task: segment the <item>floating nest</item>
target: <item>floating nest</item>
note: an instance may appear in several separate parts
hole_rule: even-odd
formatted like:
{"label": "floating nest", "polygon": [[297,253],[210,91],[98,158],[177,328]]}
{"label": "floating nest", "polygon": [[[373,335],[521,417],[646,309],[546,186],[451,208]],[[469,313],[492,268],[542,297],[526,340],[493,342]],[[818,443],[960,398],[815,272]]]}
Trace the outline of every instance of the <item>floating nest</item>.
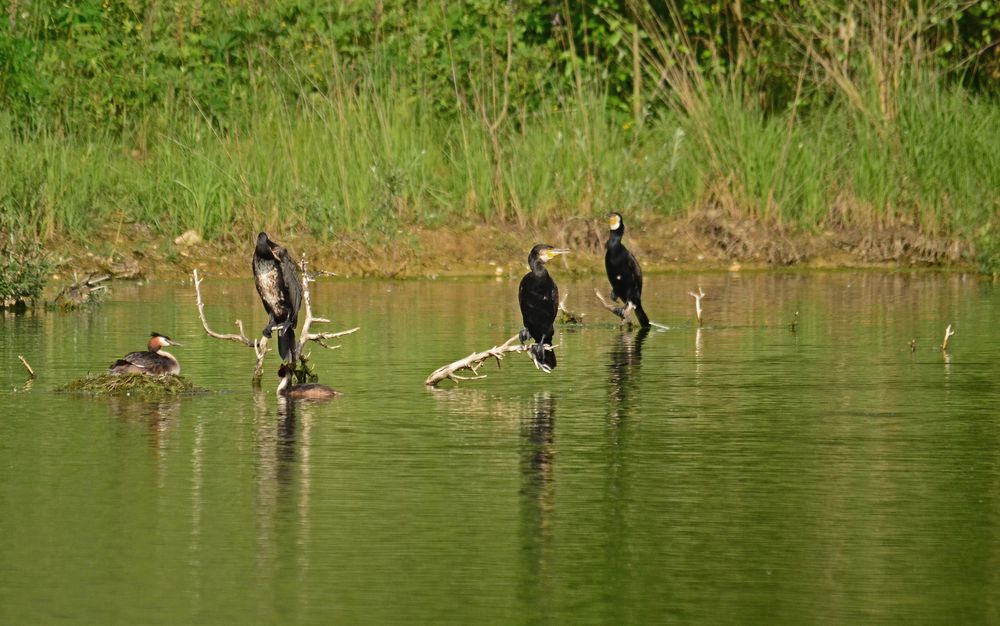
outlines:
{"label": "floating nest", "polygon": [[73,381],[58,389],[58,391],[102,395],[124,396],[137,395],[147,397],[154,397],[201,393],[207,392],[206,389],[196,386],[188,379],[182,376],[168,374],[156,376],[135,373],[135,374],[114,375],[106,374],[93,374]]}

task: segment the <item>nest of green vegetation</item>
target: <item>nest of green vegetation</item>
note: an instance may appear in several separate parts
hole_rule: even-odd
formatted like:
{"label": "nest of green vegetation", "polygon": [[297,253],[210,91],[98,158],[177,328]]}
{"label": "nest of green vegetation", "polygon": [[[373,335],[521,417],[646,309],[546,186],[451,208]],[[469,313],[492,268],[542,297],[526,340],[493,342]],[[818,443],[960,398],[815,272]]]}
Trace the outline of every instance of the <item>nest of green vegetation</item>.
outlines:
{"label": "nest of green vegetation", "polygon": [[203,388],[199,387],[183,376],[167,374],[158,376],[152,376],[138,373],[132,374],[114,375],[106,374],[92,374],[80,379],[75,380],[60,388],[59,391],[91,394],[96,395],[112,395],[119,396],[138,395],[147,397],[166,396],[201,393],[208,392]]}

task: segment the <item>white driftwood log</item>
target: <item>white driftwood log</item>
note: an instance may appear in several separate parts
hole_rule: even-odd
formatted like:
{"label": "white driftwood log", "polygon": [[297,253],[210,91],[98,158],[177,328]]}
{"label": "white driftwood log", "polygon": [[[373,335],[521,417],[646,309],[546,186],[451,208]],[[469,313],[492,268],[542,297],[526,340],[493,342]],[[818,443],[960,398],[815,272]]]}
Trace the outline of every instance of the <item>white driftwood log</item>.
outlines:
{"label": "white driftwood log", "polygon": [[603,296],[597,288],[595,288],[595,294],[605,308],[621,318],[621,324],[624,325],[631,323],[631,317],[636,307],[630,302],[626,303],[620,315],[617,311],[620,307],[616,307]]}
{"label": "white driftwood log", "polygon": [[[475,352],[464,358],[437,369],[425,380],[425,386],[434,387],[444,380],[449,379],[457,383],[464,380],[473,380],[485,378],[485,374],[480,375],[478,371],[490,358],[495,359],[498,367],[506,354],[510,353],[523,352],[527,353],[530,349],[532,344],[520,344],[520,335],[516,334],[501,345],[479,352]],[[468,370],[472,372],[473,376],[463,376],[456,373],[463,370]],[[552,350],[554,346],[544,345],[545,350]]]}

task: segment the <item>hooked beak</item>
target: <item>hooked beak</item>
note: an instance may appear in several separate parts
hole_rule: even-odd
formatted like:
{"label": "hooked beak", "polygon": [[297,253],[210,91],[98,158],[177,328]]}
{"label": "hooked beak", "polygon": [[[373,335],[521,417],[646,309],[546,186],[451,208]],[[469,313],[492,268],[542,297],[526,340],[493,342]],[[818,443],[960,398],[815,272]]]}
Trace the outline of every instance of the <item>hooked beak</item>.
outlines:
{"label": "hooked beak", "polygon": [[608,216],[608,224],[610,229],[615,230],[619,227],[620,219],[617,215],[612,214]]}

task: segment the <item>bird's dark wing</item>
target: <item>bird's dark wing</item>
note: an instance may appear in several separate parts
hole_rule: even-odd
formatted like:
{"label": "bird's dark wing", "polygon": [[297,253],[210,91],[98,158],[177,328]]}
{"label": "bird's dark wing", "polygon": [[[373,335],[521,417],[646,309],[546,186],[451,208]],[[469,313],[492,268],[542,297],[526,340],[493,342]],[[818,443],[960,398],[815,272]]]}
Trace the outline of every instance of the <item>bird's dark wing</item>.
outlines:
{"label": "bird's dark wing", "polygon": [[288,305],[291,311],[290,317],[290,321],[295,322],[301,304],[302,292],[302,285],[299,272],[290,254],[287,250],[282,249],[281,258],[281,275],[285,285],[289,299]]}
{"label": "bird's dark wing", "polygon": [[634,287],[633,288],[636,295],[641,295],[643,279],[641,269],[638,262],[632,253],[628,252],[628,266],[633,278]]}

